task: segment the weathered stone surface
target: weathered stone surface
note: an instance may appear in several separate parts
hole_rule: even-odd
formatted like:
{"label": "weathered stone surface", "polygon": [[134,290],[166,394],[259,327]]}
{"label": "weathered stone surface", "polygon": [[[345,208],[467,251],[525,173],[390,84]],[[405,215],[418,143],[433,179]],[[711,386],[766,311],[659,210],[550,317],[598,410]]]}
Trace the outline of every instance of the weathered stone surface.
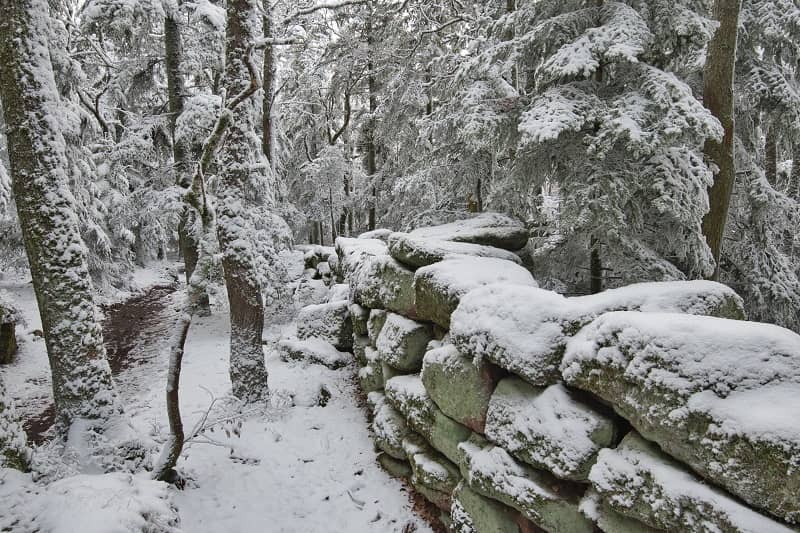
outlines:
{"label": "weathered stone surface", "polygon": [[411,482],[415,489],[438,507],[446,510],[450,509],[452,492],[461,478],[458,467],[434,449],[420,436],[412,433],[403,439],[403,447],[413,472]]}
{"label": "weathered stone surface", "polygon": [[470,489],[468,485],[462,481],[453,492],[451,511],[452,529],[455,533],[536,533],[542,531],[527,521],[516,511],[494,500],[484,497]]}
{"label": "weathered stone surface", "polygon": [[[409,373],[398,370],[387,364],[381,360],[381,370],[383,381],[384,386],[389,380],[396,376],[406,375]],[[380,354],[379,357],[380,360]]]}
{"label": "weathered stone surface", "polygon": [[627,517],[613,510],[606,502],[602,500],[597,492],[593,489],[589,489],[584,497],[581,501],[579,507],[582,513],[598,527],[603,533],[657,533],[660,531],[650,527],[632,518]]}
{"label": "weathered stone surface", "polygon": [[304,251],[304,268],[309,269],[317,269],[320,262],[327,262],[330,256],[335,256],[336,252],[334,248],[317,245],[308,245],[304,246],[297,246],[296,248]]}
{"label": "weathered stone surface", "polygon": [[350,307],[350,314],[354,333],[358,335],[368,335],[368,321],[370,314],[370,309],[364,307],[357,304],[352,304]]}
{"label": "weathered stone surface", "polygon": [[730,288],[718,283],[707,281],[676,282],[643,283],[605,291],[595,295],[567,298],[550,291],[516,285],[498,284],[474,289],[462,297],[457,308],[452,315],[450,332],[452,340],[462,353],[474,357],[485,357],[499,366],[522,377],[534,385],[543,386],[554,384],[560,380],[559,367],[567,341],[582,327],[603,313],[618,310],[633,310],[645,312],[670,312],[743,318],[742,301]]}
{"label": "weathered stone surface", "polygon": [[354,333],[353,338],[353,355],[359,366],[363,366],[367,364],[366,349],[371,347],[368,337],[365,335],[359,335]]}
{"label": "weathered stone surface", "polygon": [[461,297],[471,290],[488,284],[501,283],[534,287],[538,286],[529,271],[517,264],[501,259],[481,257],[453,257],[431,265],[419,268],[414,275],[414,286],[417,318],[431,321],[447,329],[450,325],[450,317],[457,307]]}
{"label": "weathered stone surface", "polygon": [[534,469],[517,461],[504,449],[475,434],[469,440],[458,445],[461,455],[459,463],[463,477],[468,481],[470,488],[482,495],[501,502],[519,511],[532,522],[547,531],[554,533],[588,533],[592,531],[592,523],[581,514],[578,507],[583,486],[558,480],[548,473]]}
{"label": "weathered stone surface", "polygon": [[773,325],[686,315],[615,312],[603,315],[581,330],[569,344],[563,366],[563,376],[569,384],[590,391],[611,404],[648,440],[658,443],[666,452],[684,462],[701,475],[735,494],[751,505],[792,523],[800,521],[800,404],[800,335]]}
{"label": "weathered stone surface", "polygon": [[305,361],[314,364],[320,364],[332,369],[338,369],[347,366],[352,359],[349,353],[337,350],[335,347],[325,340],[317,338],[312,338],[301,340],[294,338],[287,338],[279,340],[278,345],[279,355],[282,361]]}
{"label": "weathered stone surface", "polygon": [[630,432],[623,440],[617,449],[606,449],[601,452],[597,464],[592,468],[591,479],[594,488],[613,510],[657,529],[671,531],[713,531],[723,533],[758,533],[762,532],[789,533],[796,531],[750,509],[723,491],[709,485],[685,467],[662,452],[655,444],[647,442],[634,432]]}
{"label": "weathered stone surface", "polygon": [[297,337],[301,340],[316,338],[324,340],[341,350],[351,350],[353,340],[353,332],[349,312],[349,305],[347,301],[337,301],[323,304],[306,306],[298,313],[297,322]]}
{"label": "weathered stone surface", "polygon": [[359,266],[369,258],[388,254],[388,248],[385,242],[377,239],[360,239],[340,237],[336,239],[335,249],[338,256],[339,270],[346,281],[352,278],[357,271]]}
{"label": "weathered stone surface", "polygon": [[411,468],[407,460],[399,460],[385,453],[379,453],[376,459],[382,468],[394,477],[409,479],[412,474]]}
{"label": "weathered stone surface", "polygon": [[471,434],[469,428],[459,424],[442,413],[428,395],[418,375],[395,376],[385,383],[386,397],[395,408],[403,414],[410,428],[423,436],[433,448],[444,454],[450,461],[456,462],[459,456],[458,443],[468,439]]}
{"label": "weathered stone surface", "polygon": [[500,378],[505,374],[502,370],[485,361],[469,358],[463,355],[451,343],[427,351],[424,357],[421,378],[423,383],[431,398],[444,414],[479,433],[483,433],[490,399]]}
{"label": "weathered stone surface", "polygon": [[485,245],[510,250],[518,250],[526,245],[528,238],[528,232],[522,223],[505,215],[494,213],[482,213],[471,218],[437,226],[419,228],[410,232],[411,237],[422,238],[428,238]]}
{"label": "weathered stone surface", "polygon": [[616,431],[613,419],[578,399],[560,383],[546,388],[535,387],[516,377],[509,377],[501,380],[490,400],[485,431],[490,440],[503,447],[520,460],[535,467],[545,469],[563,479],[585,481],[600,449],[611,445],[615,441]]}
{"label": "weathered stone surface", "polygon": [[349,296],[350,290],[349,285],[341,283],[336,283],[338,284],[333,284],[330,288],[327,301],[328,302],[344,301],[349,300]]}
{"label": "weathered stone surface", "polygon": [[449,257],[460,256],[489,257],[501,259],[520,264],[520,258],[514,253],[504,249],[481,245],[430,238],[424,238],[414,237],[407,233],[398,232],[391,234],[388,238],[389,251],[392,256],[399,261],[414,268],[427,266]]}
{"label": "weathered stone surface", "polygon": [[364,261],[351,279],[352,295],[354,301],[369,308],[383,308],[412,318],[416,316],[413,282],[414,272],[401,264],[387,254],[368,258]]}
{"label": "weathered stone surface", "polygon": [[433,338],[433,332],[430,325],[414,321],[394,313],[389,313],[377,339],[376,345],[382,360],[390,366],[398,370],[408,372],[418,371],[422,365],[422,360],[428,344]]}
{"label": "weathered stone surface", "polygon": [[388,229],[382,228],[377,229],[365,232],[357,236],[360,239],[376,239],[386,241],[393,231]]}
{"label": "weathered stone surface", "polygon": [[387,402],[384,394],[380,392],[369,392],[367,399],[372,415],[372,429],[376,444],[382,451],[397,459],[403,460],[407,458],[403,445],[403,439],[411,433],[402,415],[398,412]]}
{"label": "weathered stone surface", "polygon": [[377,339],[386,320],[387,315],[387,311],[380,309],[371,309],[367,325],[367,331],[369,339],[373,346],[377,344]]}
{"label": "weathered stone surface", "polygon": [[370,347],[366,347],[364,352],[365,356],[365,366],[358,371],[358,377],[361,388],[366,393],[384,389],[384,378],[382,370],[382,362],[380,361],[378,352],[374,349]]}

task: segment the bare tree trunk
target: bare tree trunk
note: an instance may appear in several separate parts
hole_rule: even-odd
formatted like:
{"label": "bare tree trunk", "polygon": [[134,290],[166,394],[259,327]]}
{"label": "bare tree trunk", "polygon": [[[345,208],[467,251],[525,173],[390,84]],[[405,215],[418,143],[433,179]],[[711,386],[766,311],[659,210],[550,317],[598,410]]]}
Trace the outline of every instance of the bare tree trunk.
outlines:
{"label": "bare tree trunk", "polygon": [[[264,48],[263,61],[263,84],[262,127],[262,150],[274,170],[273,122],[272,115],[272,106],[274,94],[274,78],[275,74],[274,61],[274,47],[268,46]],[[272,38],[272,27],[271,0],[263,0],[263,30],[264,38]]]}
{"label": "bare tree trunk", "polygon": [[770,124],[767,129],[765,140],[765,175],[767,180],[773,187],[777,187],[777,160],[778,156],[777,143],[777,137],[774,125]]}
{"label": "bare tree trunk", "polygon": [[73,197],[67,186],[65,141],[55,119],[61,111],[48,48],[48,6],[45,0],[0,1],[0,96],[3,104],[15,199],[41,318],[51,368],[54,399],[59,422],[65,426],[79,418],[103,421],[117,411],[115,394],[87,265],[87,252],[80,235]]}
{"label": "bare tree trunk", "polygon": [[800,142],[796,142],[793,147],[793,160],[789,186],[787,189],[787,194],[797,201],[800,201]]}
{"label": "bare tree trunk", "polygon": [[[234,396],[249,402],[264,399],[267,395],[267,376],[262,345],[264,310],[261,289],[255,269],[254,251],[241,219],[247,206],[257,194],[251,173],[256,163],[254,156],[261,153],[259,146],[253,146],[254,130],[254,107],[249,99],[232,111],[232,118],[226,132],[226,141],[220,152],[220,168],[217,198],[217,235],[219,241],[230,309],[231,328],[230,351],[230,374]],[[252,81],[248,66],[250,47],[261,37],[258,0],[227,0],[226,62],[225,80],[227,95],[236,95],[245,90]]]}
{"label": "bare tree trunk", "polygon": [[739,17],[741,0],[714,0],[714,14],[720,25],[708,46],[708,51],[704,74],[704,104],[720,121],[724,129],[724,135],[721,141],[710,139],[706,141],[704,149],[706,156],[718,166],[719,170],[709,191],[709,199],[710,209],[703,220],[702,228],[716,264],[712,279],[719,279],[719,264],[730,201],[735,181],[734,142],[734,108],[733,87]]}
{"label": "bare tree trunk", "polygon": [[368,217],[368,229],[371,231],[376,229],[377,187],[374,181],[377,170],[375,137],[376,133],[375,128],[376,123],[374,114],[375,115],[377,108],[377,87],[374,72],[374,64],[372,60],[372,56],[374,44],[373,31],[370,17],[367,21],[368,51],[369,56],[368,65],[368,82],[369,104],[370,117],[368,123],[366,154],[366,171],[368,179],[371,183],[371,199]]}

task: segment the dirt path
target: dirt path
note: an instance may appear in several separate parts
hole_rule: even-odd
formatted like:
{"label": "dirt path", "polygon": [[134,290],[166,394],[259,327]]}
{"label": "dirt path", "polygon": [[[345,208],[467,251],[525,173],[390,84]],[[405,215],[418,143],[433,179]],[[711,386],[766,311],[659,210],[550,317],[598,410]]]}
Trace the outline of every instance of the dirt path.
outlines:
{"label": "dirt path", "polygon": [[[105,318],[102,325],[108,360],[119,392],[124,397],[133,393],[140,383],[141,373],[134,370],[154,361],[158,354],[159,341],[168,336],[174,321],[171,306],[173,293],[178,289],[175,285],[157,284],[123,301],[104,308]],[[51,404],[35,416],[27,417],[23,425],[30,441],[37,444],[43,443],[47,437],[47,430],[53,425],[55,416],[54,404]]]}

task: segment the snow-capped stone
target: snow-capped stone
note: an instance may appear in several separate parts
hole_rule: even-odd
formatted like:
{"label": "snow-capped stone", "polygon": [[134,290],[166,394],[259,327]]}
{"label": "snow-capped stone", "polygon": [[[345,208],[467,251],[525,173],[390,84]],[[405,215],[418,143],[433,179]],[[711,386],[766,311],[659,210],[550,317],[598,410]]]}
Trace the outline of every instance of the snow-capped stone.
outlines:
{"label": "snow-capped stone", "polygon": [[381,309],[372,309],[370,312],[367,324],[367,333],[371,343],[375,346],[381,330],[386,320],[387,312]]}
{"label": "snow-capped stone", "polygon": [[278,347],[281,360],[286,361],[305,361],[314,364],[320,364],[332,369],[337,369],[345,367],[352,359],[349,353],[337,350],[334,346],[325,340],[320,338],[310,338],[302,340],[294,338],[281,339],[278,343]]}
{"label": "snow-capped stone", "polygon": [[365,360],[365,364],[358,372],[358,379],[363,392],[367,393],[384,389],[384,378],[382,369],[383,365],[379,358],[378,351],[369,346],[364,349]]}
{"label": "snow-capped stone", "polygon": [[528,239],[528,232],[522,223],[507,216],[496,213],[482,213],[471,218],[437,226],[419,228],[410,232],[411,237],[422,238],[428,238],[485,245],[510,250],[517,250],[524,247]]}
{"label": "snow-capped stone", "polygon": [[595,524],[597,528],[604,533],[659,533],[659,530],[654,529],[639,521],[621,514],[612,509],[608,503],[602,500],[598,493],[593,489],[588,489],[580,503],[579,508],[584,515]]}
{"label": "snow-capped stone", "polygon": [[431,446],[443,454],[452,462],[457,462],[459,456],[458,447],[459,443],[469,438],[471,431],[467,428],[444,415],[433,402],[425,390],[419,375],[407,375],[394,377],[385,382],[385,391],[387,399],[396,409],[402,413],[411,429],[425,437]]}
{"label": "snow-capped stone", "polygon": [[499,366],[522,377],[534,385],[544,386],[556,383],[560,378],[559,367],[567,341],[583,326],[603,313],[618,310],[633,310],[647,312],[671,312],[739,318],[744,317],[741,299],[729,288],[719,283],[707,281],[679,281],[636,284],[588,296],[568,298],[553,292],[525,286],[503,284],[491,285],[473,290],[463,296],[451,319],[451,337],[454,344],[466,355],[474,357],[485,357]]}
{"label": "snow-capped stone", "polygon": [[357,236],[360,239],[376,239],[386,241],[393,232],[392,230],[381,228],[365,232]]}
{"label": "snow-capped stone", "polygon": [[376,445],[384,452],[397,459],[406,459],[406,453],[403,446],[403,440],[410,432],[403,417],[387,402],[384,394],[376,391],[368,393],[367,400],[372,416],[372,428]]}
{"label": "snow-capped stone", "polygon": [[349,278],[351,285],[351,294],[353,301],[369,308],[381,308],[396,312],[411,317],[416,317],[413,282],[414,275],[413,271],[402,265],[388,254],[383,255],[366,257],[359,265],[353,275]]}
{"label": "snow-capped stone", "polygon": [[429,395],[444,414],[479,433],[483,433],[490,399],[502,372],[498,368],[483,360],[469,358],[460,353],[452,344],[447,344],[427,351],[423,359],[421,378]]}
{"label": "snow-capped stone", "polygon": [[328,302],[345,301],[349,299],[350,290],[349,285],[345,284],[335,284],[329,289]]}
{"label": "snow-capped stone", "polygon": [[354,332],[354,334],[361,335],[368,335],[367,324],[371,310],[354,303],[350,305],[350,314]]}
{"label": "snow-capped stone", "polygon": [[613,420],[587,404],[579,401],[560,383],[546,388],[535,387],[516,377],[509,377],[500,381],[490,400],[485,429],[487,437],[527,464],[550,471],[559,478],[580,481],[585,481],[600,449],[611,445],[614,441],[616,432]]}
{"label": "snow-capped stone", "polygon": [[[304,247],[304,267],[307,269],[318,269],[318,265],[322,262],[328,262],[329,257],[336,256],[336,250],[332,247],[328,247],[317,245],[309,245]],[[301,249],[299,246],[295,248]]]}
{"label": "snow-capped stone", "polygon": [[353,276],[359,265],[364,262],[367,258],[388,254],[388,248],[385,242],[377,239],[358,239],[352,238],[340,237],[336,239],[335,246],[336,253],[338,257],[339,269],[344,278],[348,279]]}
{"label": "snow-capped stone", "polygon": [[430,238],[415,237],[407,233],[398,232],[390,235],[388,241],[390,254],[399,261],[414,268],[430,265],[449,257],[460,256],[488,257],[502,259],[520,264],[522,260],[515,254],[507,250],[490,246]]}
{"label": "snow-capped stone", "polygon": [[458,305],[460,298],[469,291],[482,286],[497,283],[502,283],[534,287],[538,286],[529,271],[515,263],[501,259],[485,257],[453,257],[418,269],[414,276],[415,303],[417,316],[421,319],[431,321],[445,328],[449,328],[451,315]]}
{"label": "snow-capped stone", "polygon": [[294,293],[294,300],[296,308],[302,308],[309,305],[314,305],[328,302],[329,292],[329,288],[322,280],[318,280],[303,278],[299,280]]}
{"label": "snow-capped stone", "polygon": [[453,493],[451,510],[452,530],[455,533],[517,533],[535,531],[530,523],[516,511],[497,501],[482,496],[471,489],[463,480],[455,489]]}
{"label": "snow-capped stone", "polygon": [[383,361],[389,365],[399,370],[409,372],[417,371],[421,368],[422,360],[428,344],[433,338],[433,332],[430,325],[414,321],[394,313],[388,313],[384,324],[377,338],[376,346]]}
{"label": "snow-capped stone", "polygon": [[459,449],[461,453],[459,464],[462,474],[472,489],[482,495],[503,503],[519,511],[529,520],[543,529],[555,533],[588,533],[592,531],[592,524],[578,510],[581,486],[563,482],[544,472],[536,470],[516,460],[504,449],[489,442],[475,433],[469,440],[460,444]]}
{"label": "snow-capped stone", "polygon": [[656,445],[645,440],[635,432],[631,432],[623,440],[617,449],[603,449],[589,476],[594,488],[613,510],[660,530],[673,531],[718,531],[728,533],[790,533],[795,530],[772,519],[755,512],[725,492],[706,483],[695,474],[660,450]]}
{"label": "snow-capped stone", "polygon": [[321,304],[306,306],[298,312],[297,323],[297,337],[301,340],[316,338],[326,341],[341,350],[348,350],[352,347],[353,333],[349,312],[349,302],[344,300]]}
{"label": "snow-capped stone", "polygon": [[452,493],[461,478],[458,467],[441,454],[433,449],[421,436],[411,433],[403,439],[403,448],[412,469],[411,482],[415,489],[435,505],[441,509],[450,511]]}
{"label": "snow-capped stone", "polygon": [[792,523],[800,522],[800,404],[800,336],[788,330],[768,324],[677,314],[616,312],[603,315],[582,329],[569,343],[563,365],[563,375],[567,383],[591,392],[608,402],[644,437],[659,444],[666,452],[684,462],[705,478],[725,488],[751,505]]}

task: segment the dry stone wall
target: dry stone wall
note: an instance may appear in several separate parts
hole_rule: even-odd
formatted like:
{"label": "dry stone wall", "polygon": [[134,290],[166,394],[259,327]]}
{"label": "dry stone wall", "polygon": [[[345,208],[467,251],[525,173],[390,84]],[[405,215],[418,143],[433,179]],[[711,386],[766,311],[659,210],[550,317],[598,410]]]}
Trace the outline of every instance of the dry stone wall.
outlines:
{"label": "dry stone wall", "polygon": [[359,382],[367,397],[379,463],[391,474],[408,479],[416,491],[440,509],[442,521],[456,532],[638,532],[663,531],[766,532],[798,531],[800,521],[800,335],[775,326],[745,321],[741,299],[725,285],[704,281],[637,284],[591,296],[569,298],[541,289],[513,253],[525,244],[527,233],[520,223],[499,214],[486,214],[464,221],[407,233],[376,232],[359,239],[339,238],[336,243],[339,281],[349,285],[348,304],[328,302],[327,312],[317,308],[300,315],[333,318],[297,327],[309,341],[315,332],[346,350],[330,323],[340,323],[339,334],[351,333]]}

